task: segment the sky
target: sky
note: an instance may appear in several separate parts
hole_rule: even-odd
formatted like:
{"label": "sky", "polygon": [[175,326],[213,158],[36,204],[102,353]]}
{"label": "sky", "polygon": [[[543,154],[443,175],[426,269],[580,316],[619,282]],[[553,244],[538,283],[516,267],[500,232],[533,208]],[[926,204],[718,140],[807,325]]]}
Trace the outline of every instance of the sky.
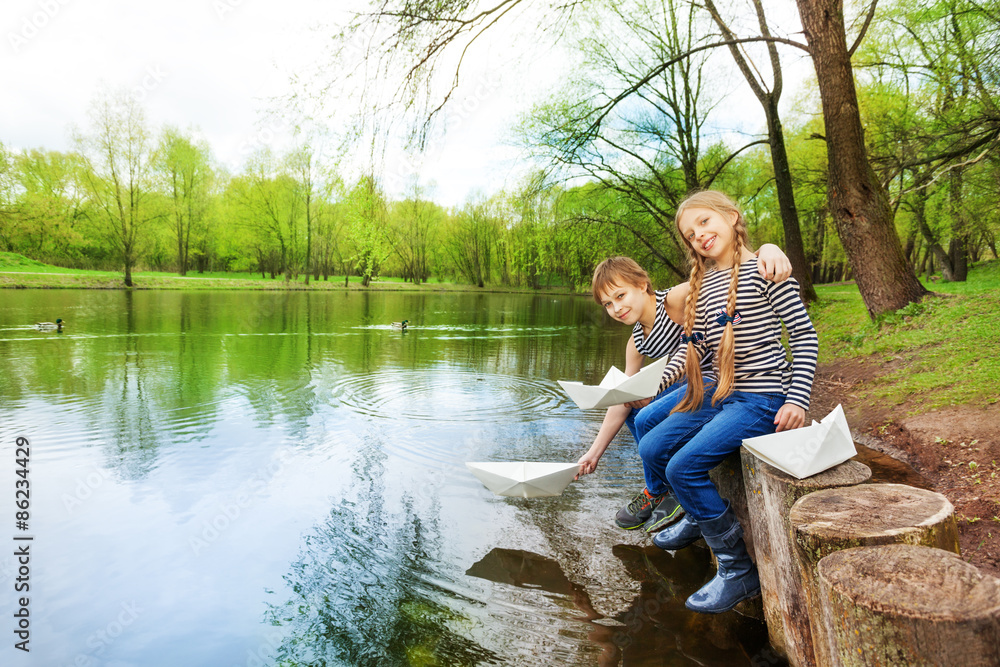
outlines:
{"label": "sky", "polygon": [[[153,127],[169,125],[194,130],[211,145],[215,158],[235,173],[254,149],[267,143],[279,150],[288,144],[290,133],[287,122],[270,115],[276,100],[303,86],[319,63],[327,62],[330,37],[348,18],[344,0],[175,0],[168,2],[109,0],[4,0],[0,15],[0,92],[0,141],[13,149],[36,148],[65,151],[72,149],[72,128],[87,129],[89,106],[102,88],[127,88],[142,104]],[[428,155],[412,157],[393,147],[384,157],[385,183],[391,194],[400,195],[415,172],[433,200],[456,207],[478,192],[491,193],[517,179],[528,168],[521,150],[509,144],[509,129],[521,115],[571,72],[568,57],[558,49],[515,40],[513,29],[499,28],[478,43],[463,67],[463,85],[445,111],[447,132]],[[352,103],[346,93],[342,105],[335,92],[328,100],[331,119]]]}

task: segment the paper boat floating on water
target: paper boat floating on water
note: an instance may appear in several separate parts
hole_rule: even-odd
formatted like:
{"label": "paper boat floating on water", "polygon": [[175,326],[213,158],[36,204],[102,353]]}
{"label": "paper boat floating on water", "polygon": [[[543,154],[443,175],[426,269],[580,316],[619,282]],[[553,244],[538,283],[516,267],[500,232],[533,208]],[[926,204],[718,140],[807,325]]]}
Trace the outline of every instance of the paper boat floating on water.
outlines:
{"label": "paper boat floating on water", "polygon": [[497,495],[529,498],[560,495],[566,487],[576,476],[579,470],[579,463],[527,462],[467,462],[466,466],[486,487]]}
{"label": "paper boat floating on water", "polygon": [[842,407],[840,404],[818,423],[814,421],[811,426],[743,440],[743,446],[763,461],[799,479],[815,475],[850,459],[857,453]]}
{"label": "paper boat floating on water", "polygon": [[622,371],[612,366],[600,384],[596,386],[570,381],[557,381],[560,385],[582,410],[604,408],[654,396],[657,392],[668,359],[665,357],[651,363],[632,376],[628,376]]}

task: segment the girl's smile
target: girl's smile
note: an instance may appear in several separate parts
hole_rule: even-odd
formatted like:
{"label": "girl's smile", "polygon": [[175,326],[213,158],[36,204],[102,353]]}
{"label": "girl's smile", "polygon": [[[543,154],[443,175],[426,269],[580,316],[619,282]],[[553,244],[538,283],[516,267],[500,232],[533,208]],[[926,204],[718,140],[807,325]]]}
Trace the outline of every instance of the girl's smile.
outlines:
{"label": "girl's smile", "polygon": [[[735,236],[734,226],[739,218],[735,211],[731,215],[718,212],[712,209],[692,207],[684,210],[678,220],[677,227],[682,236],[697,254],[714,261],[717,268],[722,269],[728,268],[732,263],[731,255]],[[743,255],[748,255],[745,247]],[[740,261],[748,258],[743,256]]]}

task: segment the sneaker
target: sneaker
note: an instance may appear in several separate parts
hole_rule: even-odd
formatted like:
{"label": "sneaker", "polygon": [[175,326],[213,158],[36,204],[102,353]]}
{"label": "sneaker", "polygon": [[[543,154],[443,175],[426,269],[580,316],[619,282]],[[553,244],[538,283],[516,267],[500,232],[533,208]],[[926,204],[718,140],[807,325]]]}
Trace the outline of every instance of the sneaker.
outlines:
{"label": "sneaker", "polygon": [[653,509],[649,518],[644,524],[644,528],[645,532],[652,533],[660,530],[674,523],[684,516],[685,510],[679,503],[674,495],[668,493],[663,496],[661,501]]}
{"label": "sneaker", "polygon": [[653,508],[659,504],[667,494],[651,496],[646,488],[639,492],[628,504],[617,513],[615,521],[618,526],[624,529],[629,530],[643,526],[652,515]]}

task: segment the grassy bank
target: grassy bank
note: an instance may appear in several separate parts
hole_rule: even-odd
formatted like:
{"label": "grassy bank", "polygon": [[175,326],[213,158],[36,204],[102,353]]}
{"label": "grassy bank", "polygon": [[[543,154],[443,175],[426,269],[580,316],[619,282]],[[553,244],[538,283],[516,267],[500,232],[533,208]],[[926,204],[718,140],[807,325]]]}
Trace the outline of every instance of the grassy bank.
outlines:
{"label": "grassy bank", "polygon": [[871,405],[897,406],[906,414],[960,404],[981,407],[1000,401],[1000,357],[996,352],[1000,343],[1000,261],[993,260],[974,267],[965,283],[925,283],[934,295],[871,323],[857,289],[853,283],[816,286],[820,300],[809,310],[821,341],[820,363],[853,365],[868,372],[858,374],[868,378],[852,390]]}
{"label": "grassy bank", "polygon": [[[362,287],[362,278],[350,276],[345,287],[344,276],[331,276],[328,281],[311,279],[307,286],[302,275],[295,280],[286,280],[282,275],[275,278],[263,277],[258,273],[190,272],[185,276],[168,272],[137,271],[132,274],[135,289],[202,290],[248,290],[295,291],[304,290],[317,291],[355,289],[412,291],[435,291],[538,292],[527,288],[488,287],[481,289],[464,284],[433,280],[421,285],[415,285],[399,278],[387,277],[378,278],[367,287]],[[0,288],[79,289],[125,289],[122,272],[71,269],[44,264],[14,253],[0,252]],[[547,292],[566,293],[568,288],[555,287],[543,290]]]}

